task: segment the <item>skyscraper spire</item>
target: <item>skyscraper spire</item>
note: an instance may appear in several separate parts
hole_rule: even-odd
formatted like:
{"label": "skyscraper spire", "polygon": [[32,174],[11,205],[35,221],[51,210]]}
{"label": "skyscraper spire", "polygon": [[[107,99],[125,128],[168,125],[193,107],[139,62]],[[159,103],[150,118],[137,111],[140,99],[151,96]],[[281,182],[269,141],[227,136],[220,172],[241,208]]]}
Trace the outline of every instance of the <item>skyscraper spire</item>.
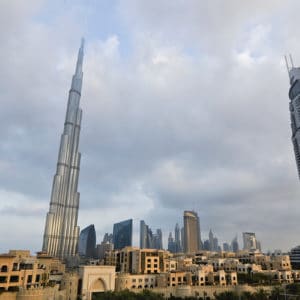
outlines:
{"label": "skyscraper spire", "polygon": [[83,39],[79,50],[75,73],[73,76],[68,101],[63,133],[61,137],[56,173],[54,177],[53,182],[49,212],[47,214],[44,234],[43,247],[43,251],[46,251],[49,255],[63,259],[67,259],[73,256],[77,253],[77,249],[79,234],[79,228],[77,225],[79,202],[80,195],[77,190],[80,166],[80,154],[78,150],[82,114],[82,110],[79,106],[80,102],[83,73],[82,72],[84,40]]}

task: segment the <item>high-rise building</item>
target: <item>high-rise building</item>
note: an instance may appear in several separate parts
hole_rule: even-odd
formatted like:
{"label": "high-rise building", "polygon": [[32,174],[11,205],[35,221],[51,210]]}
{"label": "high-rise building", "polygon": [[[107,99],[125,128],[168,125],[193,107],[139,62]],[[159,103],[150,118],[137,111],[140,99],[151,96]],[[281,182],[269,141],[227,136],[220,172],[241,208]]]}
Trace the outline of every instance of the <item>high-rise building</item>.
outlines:
{"label": "high-rise building", "polygon": [[79,240],[79,244],[78,249],[79,255],[90,258],[94,257],[96,245],[96,233],[95,229],[94,224],[92,224],[87,227],[80,232]]}
{"label": "high-rise building", "polygon": [[175,239],[176,251],[175,251],[176,253],[181,252],[182,252],[181,242],[180,231],[181,231],[179,226],[178,223],[176,223],[175,228]]}
{"label": "high-rise building", "polygon": [[184,211],[184,252],[187,253],[194,253],[201,249],[201,241],[200,228],[200,224],[198,216],[196,212],[192,211]]}
{"label": "high-rise building", "polygon": [[293,144],[299,179],[300,177],[300,121],[300,68],[295,68],[291,58],[291,67],[288,64],[286,60],[287,65],[290,82],[289,97],[290,99],[289,106],[291,122],[292,135],[291,139]]}
{"label": "high-rise building", "polygon": [[80,130],[81,126],[82,111],[79,106],[80,102],[83,74],[82,72],[84,40],[80,46],[75,73],[73,76],[68,101],[63,133],[61,139],[56,172],[53,182],[49,212],[47,214],[43,242],[43,251],[47,252],[49,255],[63,259],[74,257],[77,252],[79,233],[79,228],[77,225],[79,202],[80,195],[77,191],[80,165],[80,154],[78,150]]}
{"label": "high-rise building", "polygon": [[244,246],[243,249],[246,250],[256,250],[257,248],[257,242],[256,237],[254,232],[243,232],[243,242]]}
{"label": "high-rise building", "polygon": [[210,251],[214,251],[214,236],[212,231],[210,228],[209,235],[209,249]]}
{"label": "high-rise building", "polygon": [[113,226],[113,239],[114,249],[118,250],[123,248],[127,246],[132,246],[132,228],[133,223],[132,219],[131,219],[116,223]]}
{"label": "high-rise building", "polygon": [[223,251],[227,251],[226,252],[230,251],[230,247],[228,243],[226,242],[224,242],[223,245]]}
{"label": "high-rise building", "polygon": [[239,247],[238,240],[237,236],[235,236],[231,243],[231,249],[233,252],[237,252],[239,251]]}
{"label": "high-rise building", "polygon": [[113,243],[113,234],[105,233],[104,238],[103,236],[103,241],[101,242],[106,243]]}
{"label": "high-rise building", "polygon": [[172,232],[169,233],[168,242],[168,251],[172,252],[170,253],[175,253],[176,251],[176,246],[175,241],[172,235]]}
{"label": "high-rise building", "polygon": [[153,248],[155,249],[159,249],[157,250],[163,249],[163,244],[162,239],[163,241],[162,235],[162,231],[161,229],[157,229],[155,234],[153,234]]}
{"label": "high-rise building", "polygon": [[295,246],[297,247],[292,248],[289,255],[290,256],[291,266],[292,264],[292,269],[299,270],[300,270],[300,246]]}
{"label": "high-rise building", "polygon": [[210,243],[208,239],[206,240],[204,240],[203,245],[203,250],[211,251],[210,250]]}
{"label": "high-rise building", "polygon": [[140,248],[142,249],[149,248],[153,248],[153,235],[151,230],[148,225],[147,226],[143,219],[142,221],[141,219],[140,224]]}
{"label": "high-rise building", "polygon": [[140,222],[140,248],[143,249],[162,249],[162,233],[161,229],[157,229],[156,231],[157,232],[153,234],[152,231],[146,223],[142,220]]}

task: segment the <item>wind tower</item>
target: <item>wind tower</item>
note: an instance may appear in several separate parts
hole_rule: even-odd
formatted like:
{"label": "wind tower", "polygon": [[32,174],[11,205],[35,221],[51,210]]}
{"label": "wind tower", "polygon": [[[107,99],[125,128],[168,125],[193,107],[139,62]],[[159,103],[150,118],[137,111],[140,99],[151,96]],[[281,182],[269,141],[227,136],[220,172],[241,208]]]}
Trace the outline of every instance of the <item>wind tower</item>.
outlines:
{"label": "wind tower", "polygon": [[82,115],[82,111],[79,106],[80,102],[83,74],[82,70],[84,51],[84,41],[82,38],[81,46],[79,50],[75,72],[72,79],[71,87],[69,93],[68,101],[63,133],[62,132],[61,138],[56,173],[54,177],[51,196],[49,212],[47,213],[43,241],[43,250],[52,256],[59,258],[63,260],[72,258],[76,255],[78,250],[79,228],[77,224],[80,194],[77,192],[79,175],[81,154],[78,150],[81,124]]}

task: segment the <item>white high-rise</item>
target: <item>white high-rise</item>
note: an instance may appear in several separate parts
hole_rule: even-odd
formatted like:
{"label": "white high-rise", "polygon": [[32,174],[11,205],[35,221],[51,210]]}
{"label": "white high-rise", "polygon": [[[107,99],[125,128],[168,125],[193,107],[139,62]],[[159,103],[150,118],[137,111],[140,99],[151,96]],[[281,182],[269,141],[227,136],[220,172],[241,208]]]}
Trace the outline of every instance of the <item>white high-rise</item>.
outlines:
{"label": "white high-rise", "polygon": [[79,233],[79,228],[77,225],[79,202],[80,195],[77,191],[80,165],[80,154],[78,150],[82,114],[82,110],[79,106],[80,102],[83,74],[82,71],[84,42],[83,39],[79,50],[75,74],[73,75],[71,87],[69,94],[67,109],[64,126],[64,130],[61,139],[56,172],[53,181],[49,213],[47,213],[43,243],[43,250],[52,256],[62,259],[67,259],[75,256],[77,252]]}
{"label": "white high-rise", "polygon": [[294,149],[294,150],[298,172],[299,179],[300,177],[300,68],[295,68],[293,64],[292,58],[290,56],[291,62],[290,67],[286,59],[286,61],[290,82],[289,96],[290,100],[289,106],[291,121],[292,137],[291,137]]}

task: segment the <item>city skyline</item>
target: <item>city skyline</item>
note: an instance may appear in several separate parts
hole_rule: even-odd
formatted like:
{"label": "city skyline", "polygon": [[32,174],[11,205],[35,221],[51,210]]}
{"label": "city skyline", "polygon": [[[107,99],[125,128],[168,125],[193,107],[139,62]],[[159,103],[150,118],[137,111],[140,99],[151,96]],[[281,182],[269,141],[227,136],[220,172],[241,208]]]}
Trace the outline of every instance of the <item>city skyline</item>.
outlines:
{"label": "city skyline", "polygon": [[[78,224],[82,230],[91,223],[95,224],[98,242],[105,232],[112,232],[113,223],[132,218],[137,225],[142,219],[152,228],[162,228],[164,240],[180,220],[184,210],[196,210],[200,219],[202,237],[207,237],[210,227],[217,234],[220,246],[224,240],[229,243],[237,233],[252,231],[258,235],[264,250],[281,248],[287,250],[300,244],[296,230],[300,211],[300,188],[291,140],[288,91],[289,83],[283,55],[292,51],[295,66],[300,66],[300,44],[295,37],[294,28],[298,28],[299,22],[295,13],[300,6],[296,1],[275,1],[270,4],[254,1],[244,5],[232,0],[225,5],[215,1],[206,4],[193,1],[171,5],[167,2],[115,1],[100,4],[95,1],[49,1],[35,0],[28,3],[1,1],[0,14],[3,24],[0,35],[4,43],[0,50],[2,76],[1,89],[2,107],[1,111],[0,184],[0,252],[7,252],[10,248],[41,250],[45,220],[50,200],[52,177],[54,172],[67,93],[81,36],[86,37],[85,66],[85,82],[82,92],[82,107],[85,112],[81,141],[82,162],[79,187],[81,198]],[[133,240],[138,246],[139,231],[136,225]],[[13,228],[13,234],[7,235],[7,228]]]}

